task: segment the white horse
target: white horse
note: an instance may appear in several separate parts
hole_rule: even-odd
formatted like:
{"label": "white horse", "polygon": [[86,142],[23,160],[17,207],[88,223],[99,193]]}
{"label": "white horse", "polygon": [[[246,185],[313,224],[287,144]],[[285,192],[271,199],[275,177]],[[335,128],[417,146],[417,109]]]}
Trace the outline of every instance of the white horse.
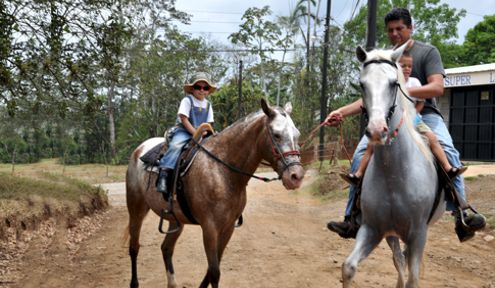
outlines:
{"label": "white horse", "polygon": [[[366,134],[374,148],[374,152],[363,179],[361,198],[362,224],[358,232],[354,249],[342,266],[343,287],[349,287],[356,272],[358,263],[367,257],[384,237],[392,249],[394,264],[398,272],[397,287],[418,287],[420,265],[427,237],[427,229],[429,224],[439,219],[445,210],[445,202],[442,194],[438,206],[434,205],[438,184],[437,173],[431,152],[415,129],[412,123],[416,113],[413,102],[406,93],[405,83],[401,67],[397,63],[408,43],[395,50],[374,50],[366,53],[360,46],[356,50],[359,61],[363,63],[360,76],[360,81],[363,91],[363,102],[369,118]],[[405,243],[405,253],[401,252],[399,239]],[[407,283],[404,284],[406,265],[409,269]]]}

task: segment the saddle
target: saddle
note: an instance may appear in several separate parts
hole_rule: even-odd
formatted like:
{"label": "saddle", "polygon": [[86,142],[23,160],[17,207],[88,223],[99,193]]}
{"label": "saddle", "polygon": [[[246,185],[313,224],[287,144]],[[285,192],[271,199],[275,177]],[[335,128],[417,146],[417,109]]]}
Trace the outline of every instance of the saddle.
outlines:
{"label": "saddle", "polygon": [[[199,148],[196,143],[204,144],[207,141],[209,136],[213,135],[214,131],[212,127],[209,123],[204,123],[197,128],[196,132],[192,137],[192,141],[190,141],[183,147],[175,168],[171,176],[173,180],[167,187],[168,191],[167,196],[164,195],[165,200],[169,203],[169,208],[163,213],[170,213],[174,215],[172,202],[174,197],[175,197],[184,214],[191,223],[195,224],[199,223],[194,219],[184,194],[184,186],[181,178],[186,175],[194,160]],[[164,138],[165,138],[164,142],[158,144],[139,158],[145,165],[145,170],[151,173],[159,174],[159,162],[165,153],[168,147],[174,133],[177,127],[175,126],[168,129],[165,133]],[[160,221],[163,222],[163,214]],[[160,223],[160,231],[162,225]]]}
{"label": "saddle", "polygon": [[[212,127],[209,123],[204,123],[199,126],[192,138],[195,141],[189,141],[183,148],[177,166],[174,171],[181,171],[181,176],[184,176],[186,171],[188,170],[193,161],[192,161],[197,152],[197,147],[194,143],[202,143],[210,136],[214,134],[214,131]],[[170,142],[174,134],[178,127],[174,126],[166,130],[164,137],[164,142],[159,143],[139,158],[145,165],[146,170],[153,173],[159,173],[159,162],[167,150]]]}

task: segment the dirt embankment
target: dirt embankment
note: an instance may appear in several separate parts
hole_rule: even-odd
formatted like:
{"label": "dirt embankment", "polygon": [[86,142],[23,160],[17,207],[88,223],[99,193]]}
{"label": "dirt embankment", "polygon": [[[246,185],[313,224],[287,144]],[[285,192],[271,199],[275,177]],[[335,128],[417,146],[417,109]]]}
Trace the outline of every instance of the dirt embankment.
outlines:
{"label": "dirt embankment", "polygon": [[[340,218],[345,204],[344,199],[330,201],[322,204],[303,191],[288,192],[278,183],[269,184],[252,181],[248,187],[248,203],[244,213],[245,224],[235,232],[225,252],[222,263],[221,287],[340,287],[341,265],[352,249],[354,241],[342,239],[325,228],[327,220]],[[128,287],[130,278],[130,262],[127,251],[127,246],[122,243],[123,230],[127,225],[127,214],[124,202],[123,187],[117,185],[109,197],[114,205],[111,209],[94,217],[81,219],[81,224],[68,230],[53,224],[33,235],[21,254],[9,256],[6,261],[8,269],[0,272],[0,287]],[[495,288],[495,249],[494,232],[485,230],[467,243],[459,243],[453,230],[454,223],[450,216],[446,215],[430,229],[427,246],[424,255],[424,266],[421,283],[423,287],[450,287]],[[179,287],[197,287],[206,271],[206,259],[204,255],[200,227],[187,226],[176,247],[174,262]],[[144,221],[141,237],[141,248],[138,260],[138,270],[141,287],[165,287],[166,281],[160,247],[163,236],[157,232],[158,217],[150,214]],[[386,243],[382,244],[360,265],[355,282],[357,287],[394,287],[396,279],[391,253]],[[495,175],[467,182],[470,201],[481,211],[495,215]]]}

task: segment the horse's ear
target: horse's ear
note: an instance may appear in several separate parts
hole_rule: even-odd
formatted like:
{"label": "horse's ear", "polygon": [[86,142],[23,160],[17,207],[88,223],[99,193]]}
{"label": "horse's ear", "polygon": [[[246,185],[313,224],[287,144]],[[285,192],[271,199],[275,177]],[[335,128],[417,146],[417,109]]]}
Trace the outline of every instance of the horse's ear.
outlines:
{"label": "horse's ear", "polygon": [[272,108],[270,108],[268,104],[264,98],[262,98],[261,101],[261,105],[262,109],[266,115],[270,118],[273,118],[275,115],[276,114]]}
{"label": "horse's ear", "polygon": [[287,102],[284,107],[285,112],[290,115],[292,112],[293,107],[292,106],[291,102]]}
{"label": "horse's ear", "polygon": [[408,41],[399,47],[397,48],[394,47],[394,51],[392,52],[391,57],[392,61],[396,62],[399,60],[403,53],[409,45],[411,41],[412,40],[408,40]]}
{"label": "horse's ear", "polygon": [[366,61],[367,56],[366,51],[360,46],[359,45],[356,49],[356,53],[357,57],[360,62],[364,63],[365,59]]}

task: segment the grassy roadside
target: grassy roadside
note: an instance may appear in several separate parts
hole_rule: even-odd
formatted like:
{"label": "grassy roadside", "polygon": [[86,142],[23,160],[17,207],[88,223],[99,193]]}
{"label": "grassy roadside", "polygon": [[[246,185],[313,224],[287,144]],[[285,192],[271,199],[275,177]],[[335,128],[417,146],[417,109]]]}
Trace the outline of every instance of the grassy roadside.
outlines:
{"label": "grassy roadside", "polygon": [[37,178],[44,173],[49,173],[55,175],[60,175],[81,180],[92,184],[116,182],[121,182],[125,181],[125,172],[128,166],[124,165],[85,164],[79,165],[63,165],[59,163],[59,159],[44,159],[39,162],[31,164],[15,164],[13,174],[12,172],[12,164],[0,164],[0,172],[31,178]]}
{"label": "grassy roadside", "polygon": [[58,163],[57,159],[48,159],[35,164],[21,165],[16,165],[13,174],[11,165],[5,164],[0,164],[0,240],[5,240],[10,237],[20,238],[23,231],[37,229],[42,222],[53,217],[57,222],[68,227],[77,219],[108,207],[108,201],[106,193],[100,188],[91,184],[125,181],[125,166],[109,166],[92,164],[73,166],[64,166]]}
{"label": "grassy roadside", "polygon": [[301,193],[309,195],[317,199],[322,202],[332,201],[346,199],[348,193],[347,191],[348,185],[338,174],[349,169],[349,161],[340,160],[337,164],[330,164],[329,161],[321,161],[323,162],[316,161],[306,166],[304,169],[318,171],[316,178],[311,184],[301,189]]}

